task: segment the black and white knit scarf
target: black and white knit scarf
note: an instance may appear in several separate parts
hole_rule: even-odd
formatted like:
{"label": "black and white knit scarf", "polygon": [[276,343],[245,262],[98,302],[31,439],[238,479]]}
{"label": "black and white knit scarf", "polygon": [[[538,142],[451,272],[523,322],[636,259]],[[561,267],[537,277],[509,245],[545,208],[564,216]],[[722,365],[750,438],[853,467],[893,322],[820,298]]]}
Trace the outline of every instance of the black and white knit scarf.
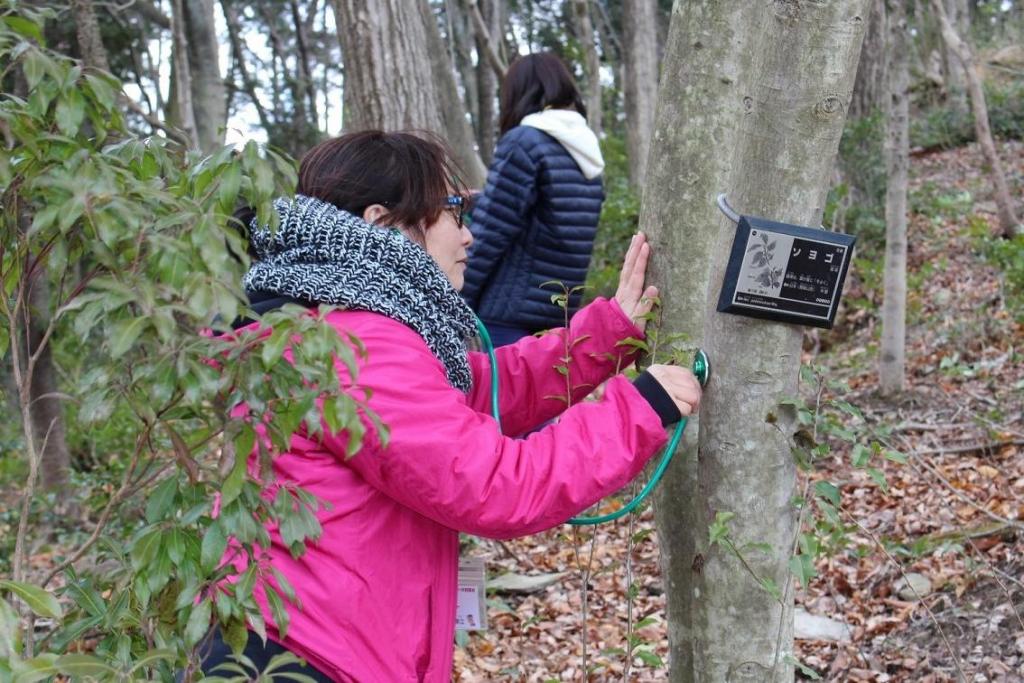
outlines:
{"label": "black and white knit scarf", "polygon": [[449,383],[464,392],[470,391],[472,380],[465,341],[475,330],[475,316],[434,260],[423,248],[395,230],[370,225],[357,216],[315,198],[299,195],[293,199],[280,198],[273,202],[281,222],[275,232],[252,221],[251,241],[257,258],[244,278],[246,291],[280,295],[311,302],[379,313],[409,326],[422,336],[433,353],[444,365]]}

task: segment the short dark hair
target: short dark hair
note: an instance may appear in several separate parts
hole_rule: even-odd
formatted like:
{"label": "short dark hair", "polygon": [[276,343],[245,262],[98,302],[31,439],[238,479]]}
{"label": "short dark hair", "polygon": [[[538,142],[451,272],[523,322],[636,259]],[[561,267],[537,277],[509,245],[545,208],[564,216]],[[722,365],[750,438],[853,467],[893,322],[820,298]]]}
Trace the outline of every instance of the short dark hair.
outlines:
{"label": "short dark hair", "polygon": [[586,109],[571,73],[560,57],[551,51],[520,56],[508,68],[501,87],[500,110],[500,135],[518,125],[525,116],[542,111],[547,107],[562,108],[573,107],[586,118]]}
{"label": "short dark hair", "polygon": [[314,197],[361,217],[367,207],[379,203],[388,209],[388,216],[382,221],[387,225],[400,225],[419,232],[437,220],[444,207],[444,198],[452,192],[464,194],[466,189],[459,177],[458,168],[447,145],[437,136],[426,131],[404,132],[386,132],[379,130],[366,130],[345,134],[319,143],[304,155],[300,163],[296,193]]}

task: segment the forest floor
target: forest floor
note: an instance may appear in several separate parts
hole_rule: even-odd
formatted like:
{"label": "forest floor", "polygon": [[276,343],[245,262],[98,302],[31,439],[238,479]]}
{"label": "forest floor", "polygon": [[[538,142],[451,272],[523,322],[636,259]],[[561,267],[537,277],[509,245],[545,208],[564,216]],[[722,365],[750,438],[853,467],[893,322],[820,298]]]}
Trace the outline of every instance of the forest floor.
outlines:
{"label": "forest floor", "polygon": [[[850,544],[817,562],[817,576],[797,592],[798,608],[849,625],[848,637],[841,641],[797,639],[796,657],[826,681],[1024,681],[1024,546],[1021,531],[1024,514],[1024,326],[1009,312],[999,271],[979,253],[996,232],[996,219],[980,150],[973,146],[913,158],[910,200],[906,392],[896,401],[881,400],[876,390],[882,255],[851,270],[841,323],[831,332],[807,336],[806,360],[846,387],[823,396],[847,401],[862,410],[863,421],[850,416],[850,429],[883,433],[887,445],[903,454],[906,463],[878,458],[872,464],[886,476],[887,492],[864,469],[851,466],[850,445],[839,442],[801,481],[827,479],[840,487]],[[551,585],[532,593],[492,593],[488,607],[489,630],[463,635],[455,655],[456,681],[510,680],[535,682],[583,680],[584,652],[592,681],[665,681],[668,646],[658,544],[650,509],[630,520],[597,527],[595,538],[567,527],[503,544],[481,541],[470,550],[486,559],[488,574],[548,575]],[[1017,198],[1024,187],[1024,143],[1004,143],[1000,148]],[[908,574],[921,583],[918,595],[900,586]],[[589,566],[586,594],[581,590]]]}

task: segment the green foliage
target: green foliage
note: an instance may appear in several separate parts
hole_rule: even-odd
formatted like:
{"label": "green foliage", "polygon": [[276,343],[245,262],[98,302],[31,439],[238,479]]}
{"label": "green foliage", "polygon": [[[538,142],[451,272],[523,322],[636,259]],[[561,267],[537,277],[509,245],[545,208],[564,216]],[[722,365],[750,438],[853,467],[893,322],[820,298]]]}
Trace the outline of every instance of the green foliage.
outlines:
{"label": "green foliage", "polygon": [[[910,143],[913,147],[950,149],[976,140],[973,112],[960,110],[950,105],[927,109],[911,119]],[[990,126],[993,136],[1004,139],[1024,140],[1024,82],[1017,80],[1004,85],[985,83],[984,88]]]}
{"label": "green foliage", "polygon": [[878,111],[868,116],[848,121],[841,138],[839,149],[839,159],[844,181],[830,189],[823,220],[824,224],[858,236],[857,253],[868,254],[878,253],[884,245],[885,228],[884,211],[887,178],[883,153],[885,134],[884,116]]}
{"label": "green foliage", "polygon": [[[57,673],[101,679],[172,678],[174,669],[195,660],[191,652],[216,619],[236,649],[247,622],[260,634],[265,630],[254,594],[264,592],[280,632],[287,631],[286,603],[296,596],[286,580],[253,558],[271,542],[265,524],[274,523],[295,556],[321,532],[317,514],[325,505],[303,490],[285,485],[269,491],[271,454],[285,446],[294,431],[343,433],[351,456],[367,432],[359,415],[367,410],[343,391],[334,362],[342,363],[355,381],[360,345],[298,307],[288,307],[263,317],[274,333],[245,330],[228,335],[229,323],[247,310],[239,282],[247,262],[245,244],[229,216],[240,200],[256,208],[261,221],[273,222],[270,199],[291,189],[295,176],[292,160],[251,143],[239,151],[226,147],[202,158],[160,138],[137,139],[126,132],[119,103],[120,84],[109,75],[90,71],[40,45],[43,14],[8,12],[0,16],[0,65],[7,74],[19,69],[28,89],[24,97],[2,96],[0,118],[12,143],[0,150],[0,258],[0,334],[7,343],[4,361],[25,368],[18,327],[26,316],[39,316],[64,371],[61,390],[74,407],[69,442],[87,453],[102,475],[79,503],[101,521],[92,535],[71,546],[89,552],[80,572],[70,557],[51,575],[35,581],[0,581],[0,679],[38,680]],[[21,434],[19,452],[5,452],[4,458],[39,459],[33,434]],[[47,499],[38,494],[27,502],[29,534],[41,522]],[[49,301],[28,307],[28,291],[42,279],[48,284]],[[19,617],[5,597],[18,601],[53,625]],[[25,477],[23,491],[31,492],[35,467],[3,469]],[[5,552],[15,577],[22,575],[26,556]],[[56,597],[48,587],[57,574],[65,579]],[[220,564],[228,547],[237,550],[235,563]],[[88,653],[79,652],[83,638],[95,644]],[[30,401],[19,402],[23,415],[34,409]],[[22,387],[32,380],[23,372],[15,377]]]}
{"label": "green foliage", "polygon": [[1019,321],[1024,321],[1024,236],[1017,236],[1011,239],[993,236],[987,221],[979,217],[973,217],[969,220],[968,227],[974,248],[987,260],[996,266],[1003,274],[1003,290],[1007,307],[1012,315]]}
{"label": "green foliage", "polygon": [[629,184],[628,159],[624,136],[607,134],[600,143],[606,164],[603,178],[605,183],[604,190],[606,196],[599,222],[590,266],[586,283],[588,300],[600,296],[611,297],[615,292],[622,263],[632,235],[637,232],[639,225],[640,201]]}

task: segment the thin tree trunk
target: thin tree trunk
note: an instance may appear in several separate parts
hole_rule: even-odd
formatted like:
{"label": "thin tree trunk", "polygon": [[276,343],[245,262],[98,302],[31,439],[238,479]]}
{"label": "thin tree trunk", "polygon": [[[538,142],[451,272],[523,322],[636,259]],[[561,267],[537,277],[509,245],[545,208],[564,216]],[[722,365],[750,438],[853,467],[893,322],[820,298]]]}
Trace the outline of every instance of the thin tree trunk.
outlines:
{"label": "thin tree trunk", "polygon": [[167,116],[169,124],[180,129],[190,142],[189,147],[200,148],[192,100],[192,82],[190,68],[187,22],[185,14],[185,0],[172,0],[172,53],[171,92],[168,99],[169,109]]}
{"label": "thin tree trunk", "polygon": [[92,0],[72,0],[72,11],[75,21],[78,44],[84,65],[105,71],[109,71],[109,65],[106,51],[103,44]]}
{"label": "thin tree trunk", "polygon": [[657,18],[657,0],[629,0],[624,7],[625,76],[624,80],[626,119],[626,133],[630,180],[635,189],[643,189],[649,148],[654,126],[658,81],[658,64],[656,22]]}
{"label": "thin tree trunk", "polygon": [[233,0],[222,0],[221,5],[225,15],[229,40],[233,54],[234,60],[240,74],[244,91],[248,96],[255,108],[261,125],[268,134],[272,131],[272,124],[264,107],[259,99],[256,89],[257,83],[249,71],[243,46],[238,29],[240,22]]}
{"label": "thin tree trunk", "polygon": [[291,12],[295,29],[296,43],[298,50],[298,63],[299,69],[298,76],[300,89],[307,101],[306,107],[308,112],[303,123],[315,131],[319,131],[319,121],[314,80],[312,74],[306,27],[301,15],[297,0],[290,0]]}
{"label": "thin tree trunk", "polygon": [[[697,0],[675,4],[664,65],[653,148],[640,224],[655,242],[655,281],[663,285],[665,333],[683,332],[708,350],[714,370],[702,404],[697,453],[690,444],[681,465],[673,467],[655,505],[668,596],[671,681],[792,682],[794,674],[787,657],[793,650],[793,588],[788,567],[797,528],[794,504],[796,469],[789,442],[796,418],[779,407],[781,399],[796,395],[802,331],[798,328],[714,312],[735,228],[714,209],[715,194],[726,191],[736,207],[747,213],[803,225],[819,225],[855,74],[863,32],[866,1],[835,0],[811,3],[731,3]],[[743,562],[722,544],[710,545],[708,530],[719,511],[736,513],[729,525],[729,538],[742,553]],[[782,591],[780,602],[760,586],[769,579]],[[742,548],[753,542],[769,543],[770,553]]]}
{"label": "thin tree trunk", "polygon": [[932,7],[939,19],[944,41],[956,54],[964,69],[975,123],[976,136],[988,163],[994,187],[1001,232],[1006,239],[1024,233],[1024,229],[1016,215],[1001,161],[996,150],[990,127],[987,106],[980,76],[969,45],[961,39],[950,22],[940,0],[931,0]]}
{"label": "thin tree trunk", "polygon": [[585,56],[584,66],[586,79],[585,100],[587,111],[587,119],[589,127],[600,137],[602,129],[602,100],[600,78],[600,61],[595,41],[593,24],[590,17],[589,0],[572,0],[572,6],[580,43]]}
{"label": "thin tree trunk", "polygon": [[185,13],[185,27],[187,38],[187,48],[188,70],[191,88],[191,101],[196,134],[200,149],[207,152],[217,148],[223,143],[226,120],[226,93],[223,79],[219,66],[219,47],[214,16],[214,0],[175,0],[182,3]]}
{"label": "thin tree trunk", "polygon": [[887,20],[885,0],[869,0],[870,6],[864,40],[859,62],[849,113],[851,119],[862,118],[885,108],[887,91],[886,60]]}
{"label": "thin tree trunk", "polygon": [[497,140],[497,103],[499,84],[499,77],[490,58],[482,59],[478,55],[490,53],[496,54],[495,45],[495,37],[500,37],[503,15],[502,0],[485,0],[482,8],[473,0],[471,10],[481,14],[486,34],[477,33],[476,42],[478,57],[477,70],[478,96],[477,141],[480,154],[485,165],[490,165]]}
{"label": "thin tree trunk", "polygon": [[466,0],[468,10],[474,29],[478,51],[478,59],[481,63],[485,60],[493,70],[497,78],[503,78],[508,66],[499,54],[500,42],[496,41],[495,37],[500,35],[500,29],[502,22],[501,0],[481,0],[487,5],[486,9],[482,11],[479,0]]}
{"label": "thin tree trunk", "polygon": [[[945,88],[948,100],[955,110],[965,115],[969,112],[965,70],[954,50],[947,44],[944,51],[945,81]],[[965,0],[945,0],[945,8],[950,22],[960,36],[968,36],[969,18],[967,6]]]}
{"label": "thin tree trunk", "polygon": [[31,418],[34,437],[40,460],[40,479],[43,489],[55,491],[65,488],[69,480],[70,456],[66,440],[65,425],[62,406],[58,394],[57,374],[52,355],[51,340],[44,339],[49,323],[49,288],[45,280],[45,274],[39,272],[30,286],[30,311],[27,323],[27,358],[38,352],[39,356],[30,378]]}
{"label": "thin tree trunk", "polygon": [[907,191],[909,156],[909,54],[907,22],[902,0],[894,0],[889,3],[889,101],[886,114],[887,130],[886,152],[887,180],[886,203],[886,241],[879,378],[880,391],[888,397],[903,391],[905,380],[905,347],[907,228]]}
{"label": "thin tree trunk", "polygon": [[472,134],[455,86],[453,68],[441,41],[436,22],[425,0],[333,0],[345,68],[345,120],[347,130],[378,128],[386,130],[419,129],[428,130],[447,138],[469,184],[478,187],[482,185],[485,169],[473,146]]}
{"label": "thin tree trunk", "polygon": [[446,41],[454,58],[454,65],[462,87],[463,105],[470,118],[474,135],[474,142],[478,140],[479,112],[479,86],[478,71],[473,63],[472,54],[475,44],[475,33],[470,19],[461,3],[454,0],[446,0],[444,5],[448,22],[449,34]]}

